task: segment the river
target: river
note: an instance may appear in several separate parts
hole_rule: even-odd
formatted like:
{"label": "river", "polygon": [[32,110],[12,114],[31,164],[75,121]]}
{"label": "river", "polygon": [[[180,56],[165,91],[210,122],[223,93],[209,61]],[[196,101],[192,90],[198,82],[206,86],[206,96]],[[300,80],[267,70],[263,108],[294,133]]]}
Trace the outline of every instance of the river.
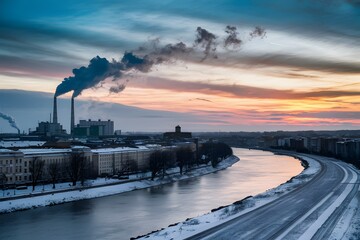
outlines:
{"label": "river", "polygon": [[230,204],[247,196],[261,193],[286,181],[303,170],[299,161],[287,156],[282,156],[263,151],[234,148],[234,152],[241,160],[228,169],[204,176],[151,188],[100,198],[73,202],[55,206],[38,208],[31,210],[0,215],[0,239],[20,239],[52,240],[75,239],[80,240],[103,239],[128,239],[133,236],[138,236],[183,220],[209,212],[211,209]]}

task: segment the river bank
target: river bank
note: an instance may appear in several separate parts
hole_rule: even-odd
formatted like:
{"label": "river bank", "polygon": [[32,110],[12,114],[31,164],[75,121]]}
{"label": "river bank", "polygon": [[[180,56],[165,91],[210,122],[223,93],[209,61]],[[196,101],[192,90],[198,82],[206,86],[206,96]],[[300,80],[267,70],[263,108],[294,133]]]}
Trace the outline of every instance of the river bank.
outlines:
{"label": "river bank", "polygon": [[214,227],[258,208],[273,201],[312,179],[321,168],[320,164],[312,159],[307,157],[277,151],[276,154],[293,156],[301,162],[304,169],[299,175],[293,177],[286,182],[274,188],[268,190],[255,196],[249,196],[230,205],[217,208],[206,214],[197,217],[186,219],[185,221],[170,225],[166,228],[141,236],[131,239],[156,239],[160,240],[169,239],[185,239],[205,230]]}
{"label": "river bank", "polygon": [[163,178],[155,178],[153,181],[149,179],[145,179],[137,181],[135,180],[124,182],[112,182],[108,185],[93,186],[75,189],[63,190],[60,192],[43,192],[37,196],[30,196],[28,195],[19,197],[16,199],[4,200],[0,202],[0,213],[7,213],[15,211],[25,210],[45,206],[49,206],[87,199],[103,197],[127,192],[166,184],[173,182],[201,176],[219,171],[229,167],[241,159],[235,156],[232,156],[219,163],[217,167],[213,168],[211,165],[204,165],[186,172],[181,176],[177,167],[169,170],[167,175]]}

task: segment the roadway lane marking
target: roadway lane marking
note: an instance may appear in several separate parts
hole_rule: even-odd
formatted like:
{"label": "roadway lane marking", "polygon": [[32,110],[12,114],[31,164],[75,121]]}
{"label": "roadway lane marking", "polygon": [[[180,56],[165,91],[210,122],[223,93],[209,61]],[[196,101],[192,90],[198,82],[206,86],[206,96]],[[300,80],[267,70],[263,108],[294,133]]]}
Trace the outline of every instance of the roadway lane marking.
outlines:
{"label": "roadway lane marking", "polygon": [[284,237],[300,223],[302,222],[310,215],[316,210],[330,198],[333,194],[333,192],[331,192],[316,205],[311,209],[304,215],[294,223],[285,231],[279,236],[275,239],[278,240],[284,239]]}
{"label": "roadway lane marking", "polygon": [[[285,231],[279,236],[274,240],[281,240],[291,231],[299,224],[302,222],[309,216],[314,212],[330,198],[330,197],[335,193],[331,192],[317,204],[312,208],[304,215],[294,223]],[[340,166],[344,172],[345,174],[345,175],[342,181],[343,182],[346,180],[348,176],[347,171],[345,171],[345,169]]]}
{"label": "roadway lane marking", "polygon": [[[348,185],[338,198],[327,208],[311,226],[298,238],[301,239],[311,239],[316,233],[323,225],[326,221],[336,209],[336,208],[340,206],[352,190],[352,186]],[[357,175],[353,170],[349,168],[353,176],[350,182],[351,183],[353,183],[357,181]],[[339,166],[344,170],[346,169],[336,163],[335,164]]]}

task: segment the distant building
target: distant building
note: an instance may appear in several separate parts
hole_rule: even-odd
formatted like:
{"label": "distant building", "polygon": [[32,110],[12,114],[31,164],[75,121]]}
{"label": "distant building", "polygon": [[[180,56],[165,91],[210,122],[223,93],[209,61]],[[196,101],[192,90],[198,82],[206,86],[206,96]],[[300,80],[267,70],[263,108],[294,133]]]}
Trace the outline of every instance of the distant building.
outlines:
{"label": "distant building", "polygon": [[181,128],[179,125],[175,127],[175,132],[167,132],[163,134],[164,138],[171,139],[179,139],[188,138],[192,138],[192,133],[190,132],[181,132]]}
{"label": "distant building", "polygon": [[33,135],[37,135],[44,136],[48,137],[56,135],[61,135],[66,134],[66,132],[63,128],[61,124],[57,123],[47,122],[40,122],[36,128],[37,129],[29,134]]}
{"label": "distant building", "polygon": [[114,133],[114,122],[110,120],[104,121],[103,122],[100,118],[98,121],[92,121],[90,118],[88,121],[84,120],[80,120],[76,127],[74,127],[73,132],[74,132],[74,136],[79,137],[95,137],[107,135],[113,135]]}
{"label": "distant building", "polygon": [[353,139],[349,140],[346,140],[337,142],[336,145],[336,156],[341,159],[347,160],[358,161],[360,162],[360,139]]}

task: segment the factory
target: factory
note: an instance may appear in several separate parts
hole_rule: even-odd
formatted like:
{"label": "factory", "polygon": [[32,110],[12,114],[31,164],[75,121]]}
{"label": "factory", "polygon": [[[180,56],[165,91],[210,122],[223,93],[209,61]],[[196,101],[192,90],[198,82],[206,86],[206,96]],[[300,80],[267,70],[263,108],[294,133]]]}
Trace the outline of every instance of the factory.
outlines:
{"label": "factory", "polygon": [[[75,107],[74,98],[71,98],[71,106],[70,129],[70,137],[78,137],[82,138],[87,137],[94,138],[102,136],[110,136],[114,135],[114,122],[110,120],[103,121],[100,119],[96,121],[88,120],[80,120],[79,124],[75,125]],[[55,137],[61,137],[65,138],[69,136],[58,121],[57,101],[57,97],[54,95],[53,107],[53,111],[52,120],[44,122],[39,122],[37,127],[35,131],[30,132],[29,135],[35,136],[39,136],[48,138]],[[119,130],[116,131],[119,133]]]}
{"label": "factory", "polygon": [[80,120],[76,127],[74,127],[73,132],[73,136],[78,137],[90,137],[109,136],[114,135],[114,122],[110,120],[104,121],[103,122],[100,118],[98,121],[92,121],[90,118],[88,121],[84,120]]}

